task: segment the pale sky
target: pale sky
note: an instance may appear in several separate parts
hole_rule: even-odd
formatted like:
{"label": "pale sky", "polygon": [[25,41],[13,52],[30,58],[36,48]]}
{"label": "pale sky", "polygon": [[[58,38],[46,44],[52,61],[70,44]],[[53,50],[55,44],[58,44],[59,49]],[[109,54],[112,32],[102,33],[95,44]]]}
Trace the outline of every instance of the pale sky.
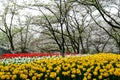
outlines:
{"label": "pale sky", "polygon": [[[24,20],[23,14],[24,15],[32,15],[37,16],[38,15],[42,15],[40,11],[33,10],[27,9],[22,9],[24,10],[20,10],[19,12],[22,20]],[[2,14],[5,7],[5,5],[9,4],[7,2],[10,0],[0,0],[0,16]],[[21,6],[24,2],[28,4],[34,4],[34,0],[16,0]],[[52,4],[53,2],[52,1],[54,0],[37,0],[40,1],[41,4],[44,4],[42,3],[47,4]],[[111,14],[112,13],[114,14],[118,12],[117,9],[113,8],[111,10]],[[7,20],[8,24],[10,22],[10,18],[9,20],[10,15],[9,14]],[[98,14],[98,11],[96,11],[92,14],[94,15]],[[44,13],[48,13],[49,14],[46,10],[43,10]],[[110,10],[110,9],[107,8],[106,10]],[[3,5],[3,3],[4,3],[4,4]]]}
{"label": "pale sky", "polygon": [[[25,20],[24,16],[22,15],[33,16],[42,15],[40,11],[35,10],[31,10],[26,8],[22,10],[19,10],[19,15],[20,13],[19,18],[20,16],[21,20]],[[2,15],[4,11],[4,9],[6,6],[7,5],[8,5],[9,0],[0,0],[0,15]],[[34,0],[16,0],[19,5],[23,5],[23,3],[32,4],[34,4],[34,1],[33,3]],[[40,1],[41,4],[52,4],[52,0],[37,0]],[[7,15],[8,19],[7,17],[7,22],[10,23],[10,19],[11,15]],[[47,11],[43,10],[44,13],[47,13]],[[16,20],[13,22],[16,23]],[[9,2],[9,4],[10,4],[10,3]],[[0,20],[1,20],[1,19],[0,18]],[[0,23],[1,23],[1,22],[0,21]]]}

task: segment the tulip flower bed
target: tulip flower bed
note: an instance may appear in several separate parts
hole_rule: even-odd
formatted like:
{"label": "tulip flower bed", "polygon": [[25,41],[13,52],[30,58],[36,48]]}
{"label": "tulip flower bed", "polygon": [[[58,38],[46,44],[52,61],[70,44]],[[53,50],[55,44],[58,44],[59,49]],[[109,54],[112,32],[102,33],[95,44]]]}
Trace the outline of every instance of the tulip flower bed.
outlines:
{"label": "tulip flower bed", "polygon": [[47,57],[20,57],[10,58],[6,58],[0,59],[0,62],[4,65],[6,65],[10,63],[11,64],[15,64],[16,63],[17,64],[28,63],[32,62],[31,61],[44,59],[47,58],[45,59],[54,58],[52,57],[57,58],[56,56],[51,56],[53,57],[49,56]]}
{"label": "tulip flower bed", "polygon": [[8,53],[0,55],[4,58],[9,58],[22,57],[36,57],[37,55],[37,57],[50,56],[59,56],[61,54],[57,53],[59,54],[55,53],[52,54],[48,53],[17,53],[15,54]]}
{"label": "tulip flower bed", "polygon": [[[84,56],[69,56],[62,58],[64,57],[53,57],[45,58],[47,57],[41,58],[30,58],[26,60],[28,60],[32,59],[31,61],[27,62],[11,63],[10,62],[5,65],[4,62],[0,63],[0,79],[3,80],[105,80],[120,80],[120,55],[109,53],[101,53],[97,54]],[[25,58],[24,59],[25,61]]]}

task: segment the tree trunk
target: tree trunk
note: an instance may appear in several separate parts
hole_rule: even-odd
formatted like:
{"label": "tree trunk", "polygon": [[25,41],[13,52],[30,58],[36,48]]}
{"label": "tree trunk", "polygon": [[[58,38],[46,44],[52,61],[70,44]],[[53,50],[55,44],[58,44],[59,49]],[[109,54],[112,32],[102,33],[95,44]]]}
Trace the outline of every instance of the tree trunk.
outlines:
{"label": "tree trunk", "polygon": [[82,49],[82,54],[85,54],[86,53],[83,43],[82,37],[80,36],[79,36]]}
{"label": "tree trunk", "polygon": [[118,52],[120,55],[120,43],[118,41]]}
{"label": "tree trunk", "polygon": [[9,38],[11,50],[13,54],[14,52],[15,49],[14,48],[13,39],[11,38]]}

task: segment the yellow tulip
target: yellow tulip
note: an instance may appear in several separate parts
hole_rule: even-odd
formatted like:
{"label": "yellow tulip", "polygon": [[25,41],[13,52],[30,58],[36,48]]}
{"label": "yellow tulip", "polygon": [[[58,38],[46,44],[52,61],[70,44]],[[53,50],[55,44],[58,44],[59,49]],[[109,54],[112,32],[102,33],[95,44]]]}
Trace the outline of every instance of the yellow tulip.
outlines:
{"label": "yellow tulip", "polygon": [[94,78],[93,78],[93,80],[98,80]]}
{"label": "yellow tulip", "polygon": [[47,76],[49,75],[45,74],[45,78],[49,77]]}
{"label": "yellow tulip", "polygon": [[85,78],[84,76],[83,80],[87,80],[86,76]]}
{"label": "yellow tulip", "polygon": [[17,75],[12,75],[12,80],[15,80],[17,77]]}
{"label": "yellow tulip", "polygon": [[18,70],[15,70],[11,73],[14,74],[18,74]]}
{"label": "yellow tulip", "polygon": [[50,73],[50,70],[46,70],[47,73]]}
{"label": "yellow tulip", "polygon": [[93,73],[94,75],[98,75],[98,72],[94,71]]}
{"label": "yellow tulip", "polygon": [[4,75],[5,73],[4,72],[0,72],[0,76]]}
{"label": "yellow tulip", "polygon": [[19,71],[19,74],[23,74],[23,71]]}
{"label": "yellow tulip", "polygon": [[101,80],[102,79],[102,75],[98,76],[99,79]]}
{"label": "yellow tulip", "polygon": [[76,72],[76,70],[74,69],[70,71],[72,72],[71,73],[75,74]]}
{"label": "yellow tulip", "polygon": [[38,76],[36,77],[41,78],[43,75],[43,73],[41,73],[36,75]]}
{"label": "yellow tulip", "polygon": [[33,74],[34,73],[29,73],[30,78]]}
{"label": "yellow tulip", "polygon": [[60,77],[56,77],[56,80],[60,80]]}
{"label": "yellow tulip", "polygon": [[87,79],[91,79],[91,75],[89,75],[88,74]]}
{"label": "yellow tulip", "polygon": [[83,71],[86,71],[86,68],[83,68]]}
{"label": "yellow tulip", "polygon": [[7,80],[10,80],[10,75],[5,75]]}
{"label": "yellow tulip", "polygon": [[71,78],[75,78],[77,76],[75,74],[71,74]]}
{"label": "yellow tulip", "polygon": [[28,70],[24,69],[26,70],[23,70],[24,75],[25,74],[28,74]]}
{"label": "yellow tulip", "polygon": [[33,75],[32,80],[36,80],[37,79],[35,75],[34,77]]}
{"label": "yellow tulip", "polygon": [[81,75],[81,71],[78,69],[77,68],[76,73],[79,75]]}
{"label": "yellow tulip", "polygon": [[55,78],[57,76],[56,72],[51,72],[50,74],[50,78]]}
{"label": "yellow tulip", "polygon": [[6,76],[5,78],[5,75],[1,75],[3,76],[0,76],[1,79],[4,80],[5,80]]}
{"label": "yellow tulip", "polygon": [[27,79],[27,75],[23,74],[20,74],[20,78],[25,79]]}
{"label": "yellow tulip", "polygon": [[103,75],[104,77],[108,77],[109,75],[106,71]]}

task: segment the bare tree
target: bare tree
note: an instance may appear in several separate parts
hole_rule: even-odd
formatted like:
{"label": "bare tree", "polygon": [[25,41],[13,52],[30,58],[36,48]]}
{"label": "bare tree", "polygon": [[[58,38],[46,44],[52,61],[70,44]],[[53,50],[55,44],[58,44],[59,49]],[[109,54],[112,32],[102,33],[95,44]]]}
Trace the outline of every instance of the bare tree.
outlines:
{"label": "bare tree", "polygon": [[[67,16],[69,11],[70,5],[68,6],[67,11],[65,8],[67,7],[65,7],[67,3],[65,0],[62,0],[58,1],[53,2],[55,3],[54,8],[56,7],[56,12],[54,12],[54,9],[53,9],[48,6],[34,5],[38,7],[40,12],[42,13],[45,18],[46,22],[47,20],[47,25],[45,21],[44,26],[49,30],[51,35],[52,35],[52,37],[56,42],[59,47],[60,51],[62,55],[62,56],[66,56],[64,55],[65,51],[65,42],[64,33],[66,17]],[[54,23],[51,22],[49,17],[45,14],[41,8],[42,7],[50,12],[51,12],[51,13],[55,18],[56,22]],[[58,33],[56,33],[57,30],[60,34],[59,33],[59,38],[57,37]],[[59,30],[56,29],[60,28],[59,29]]]}
{"label": "bare tree", "polygon": [[[111,0],[76,0],[76,2],[77,2],[84,5],[89,6],[94,6],[90,8],[92,9],[95,8],[100,14],[106,23],[112,27],[119,29],[120,29],[120,22],[119,24],[120,17],[120,13],[119,15],[120,11],[120,1],[118,0],[113,0],[115,1]],[[117,11],[116,12],[112,13],[111,9],[112,11],[113,9]]]}
{"label": "bare tree", "polygon": [[[13,23],[14,17],[16,13],[17,10],[15,5],[11,6],[9,4],[5,7],[4,12],[2,16],[3,27],[0,28],[1,31],[5,34],[6,34],[7,37],[9,41],[12,52],[13,51],[15,50],[14,47],[13,38],[15,33],[12,32],[12,27],[14,26]],[[7,22],[8,16],[8,15],[12,15],[8,18],[10,19],[10,23]]]}
{"label": "bare tree", "polygon": [[17,34],[17,36],[21,36],[20,37],[16,37],[20,39],[18,43],[20,44],[20,47],[18,47],[22,50],[19,52],[23,52],[23,53],[28,51],[26,50],[30,44],[31,39],[33,39],[32,35],[33,36],[31,33],[30,29],[31,25],[32,17],[28,16],[25,16],[26,19],[23,24],[20,18],[19,18],[18,22],[19,20],[19,24],[17,25],[21,26],[17,29],[19,30]]}
{"label": "bare tree", "polygon": [[[108,40],[106,41],[106,44],[109,39],[109,38],[112,38],[115,41],[120,53],[120,46],[119,46],[119,43],[120,41],[119,40],[120,40],[119,37],[120,35],[119,35],[119,32],[120,30],[113,27],[110,27],[109,25],[106,25],[104,22],[104,21],[101,20],[97,20],[100,17],[99,15],[94,16],[92,15],[92,12],[90,12],[90,15],[93,20],[97,26],[104,30],[109,37]],[[106,28],[105,26],[107,26]],[[104,24],[104,25],[101,24]],[[104,49],[104,46],[103,49]],[[90,9],[91,10],[91,9]],[[97,21],[96,20],[97,20]],[[105,25],[105,26],[104,26]],[[103,51],[103,50],[102,50]]]}

